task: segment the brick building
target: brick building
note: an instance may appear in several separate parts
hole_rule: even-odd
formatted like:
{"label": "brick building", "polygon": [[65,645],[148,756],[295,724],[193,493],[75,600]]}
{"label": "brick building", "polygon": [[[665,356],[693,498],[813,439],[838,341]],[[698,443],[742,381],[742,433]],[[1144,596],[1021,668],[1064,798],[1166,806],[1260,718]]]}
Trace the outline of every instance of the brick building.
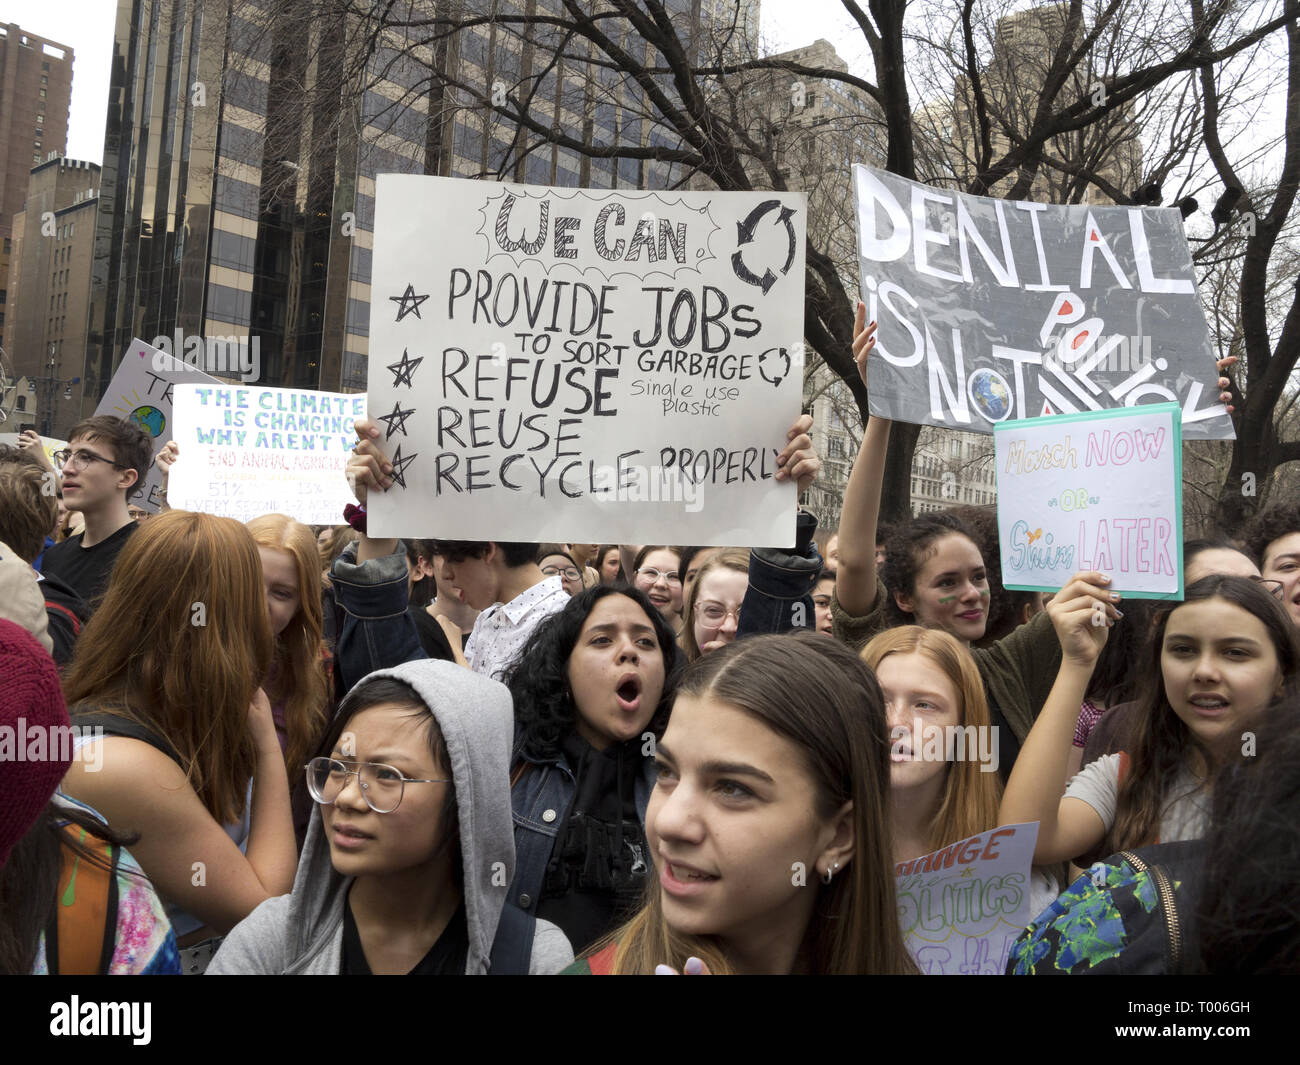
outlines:
{"label": "brick building", "polygon": [[51,154],[61,155],[66,151],[72,80],[73,49],[27,32],[12,23],[0,26],[0,345],[9,348],[9,330],[7,325],[14,216],[23,209],[32,167],[45,161]]}

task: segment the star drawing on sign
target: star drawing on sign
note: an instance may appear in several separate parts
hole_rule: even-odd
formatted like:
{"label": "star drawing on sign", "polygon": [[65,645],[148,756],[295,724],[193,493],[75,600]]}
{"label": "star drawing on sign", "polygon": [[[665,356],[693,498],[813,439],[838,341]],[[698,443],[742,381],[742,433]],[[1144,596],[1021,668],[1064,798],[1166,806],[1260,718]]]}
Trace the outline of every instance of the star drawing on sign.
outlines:
{"label": "star drawing on sign", "polygon": [[388,297],[391,301],[398,303],[396,322],[400,322],[409,313],[414,313],[418,320],[422,318],[419,309],[420,305],[429,298],[428,294],[419,296],[415,294],[413,285],[408,283],[404,295]]}
{"label": "star drawing on sign", "polygon": [[412,376],[415,371],[423,360],[422,355],[410,360],[408,350],[404,349],[402,359],[398,362],[386,367],[396,375],[393,386],[404,385],[408,387],[413,387]]}
{"label": "star drawing on sign", "polygon": [[385,437],[386,442],[396,432],[400,432],[404,435],[408,435],[405,426],[406,419],[415,412],[415,408],[403,410],[400,406],[400,402],[396,402],[391,414],[379,416],[377,420],[387,423],[387,429]]}
{"label": "star drawing on sign", "polygon": [[399,445],[391,461],[393,468],[390,476],[395,483],[400,484],[403,489],[407,488],[404,473],[405,469],[419,453],[406,456],[402,455],[401,446]]}

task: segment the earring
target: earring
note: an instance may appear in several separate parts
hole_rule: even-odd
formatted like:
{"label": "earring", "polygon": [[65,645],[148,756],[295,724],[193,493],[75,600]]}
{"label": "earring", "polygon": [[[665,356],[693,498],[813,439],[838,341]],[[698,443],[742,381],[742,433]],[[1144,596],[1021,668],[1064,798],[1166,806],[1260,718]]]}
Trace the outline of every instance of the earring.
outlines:
{"label": "earring", "polygon": [[828,866],[821,879],[823,883],[828,885],[832,882],[835,870],[838,868],[838,863],[833,863],[832,865]]}

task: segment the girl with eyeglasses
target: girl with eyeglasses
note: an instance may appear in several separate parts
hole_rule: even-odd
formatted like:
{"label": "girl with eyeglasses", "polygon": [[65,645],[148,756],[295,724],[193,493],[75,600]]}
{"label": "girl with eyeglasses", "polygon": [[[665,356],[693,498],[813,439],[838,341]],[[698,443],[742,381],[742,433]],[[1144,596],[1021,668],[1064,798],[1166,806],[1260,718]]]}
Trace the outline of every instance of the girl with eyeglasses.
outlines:
{"label": "girl with eyeglasses", "polygon": [[699,570],[692,584],[685,606],[685,619],[681,641],[688,660],[692,662],[704,654],[724,647],[735,639],[740,617],[740,609],[749,585],[750,551],[728,547],[714,553]]}
{"label": "girl with eyeglasses", "polygon": [[682,629],[682,576],[680,572],[681,555],[677,548],[663,545],[644,545],[637,551],[632,567],[634,586],[648,596],[651,602],[676,633]]}
{"label": "girl with eyeglasses", "polygon": [[420,660],[371,674],[358,683],[341,704],[318,756],[303,769],[315,807],[291,894],[266,901],[230,933],[208,971],[212,974],[426,975],[543,974],[558,972],[574,957],[562,932],[545,921],[532,922],[505,901],[515,862],[508,774],[513,715],[510,695],[503,685],[446,661]]}
{"label": "girl with eyeglasses", "polygon": [[558,576],[565,591],[572,596],[584,589],[583,568],[578,564],[573,555],[560,544],[552,544],[539,545],[537,562],[545,577]]}

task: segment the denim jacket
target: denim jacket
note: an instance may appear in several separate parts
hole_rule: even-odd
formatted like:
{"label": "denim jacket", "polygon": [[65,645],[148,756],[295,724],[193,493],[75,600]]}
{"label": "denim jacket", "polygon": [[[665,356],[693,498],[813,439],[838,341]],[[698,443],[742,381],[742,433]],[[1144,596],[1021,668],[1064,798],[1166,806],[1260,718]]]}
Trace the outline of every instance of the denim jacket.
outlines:
{"label": "denim jacket", "polygon": [[749,635],[782,633],[795,628],[815,629],[815,613],[811,595],[814,584],[823,564],[813,540],[817,525],[816,515],[800,508],[797,518],[795,546],[793,550],[773,549],[754,549],[750,555],[749,582],[742,604],[736,635],[737,640]]}
{"label": "denim jacket", "polygon": [[[528,766],[511,790],[516,856],[514,877],[508,890],[507,900],[531,916],[535,915],[551,855],[572,803],[576,789],[575,775],[562,752],[554,759],[543,761],[525,760]],[[640,821],[644,825],[647,805],[655,778],[655,762],[647,756],[634,786],[635,803]],[[653,866],[653,855],[647,855],[647,864]]]}
{"label": "denim jacket", "polygon": [[357,543],[349,544],[331,568],[331,580],[338,615],[336,666],[340,699],[360,680],[371,672],[426,657],[414,624],[408,614],[408,573],[404,548],[400,540],[393,554],[361,563],[356,563]]}

